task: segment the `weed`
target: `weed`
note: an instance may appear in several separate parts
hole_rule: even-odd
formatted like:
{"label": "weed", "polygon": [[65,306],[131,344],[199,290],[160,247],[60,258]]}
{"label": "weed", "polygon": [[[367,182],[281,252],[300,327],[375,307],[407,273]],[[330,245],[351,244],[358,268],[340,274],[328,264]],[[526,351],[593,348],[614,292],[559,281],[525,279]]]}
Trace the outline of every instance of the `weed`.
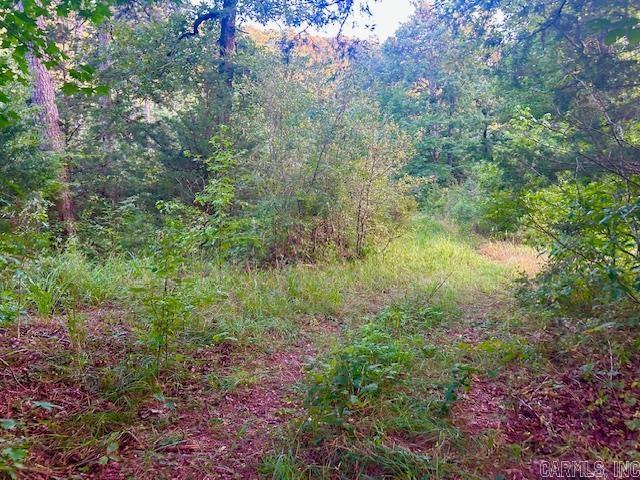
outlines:
{"label": "weed", "polygon": [[67,310],[66,318],[67,332],[73,352],[73,362],[78,373],[81,373],[84,367],[88,362],[87,353],[84,348],[87,337],[87,330],[85,324],[85,316],[77,311],[74,307]]}
{"label": "weed", "polygon": [[237,390],[237,389],[251,386],[260,383],[265,376],[259,372],[253,372],[240,368],[235,368],[230,373],[223,375],[212,373],[207,376],[208,382],[213,388],[218,389],[225,393]]}
{"label": "weed", "polygon": [[37,313],[41,316],[47,316],[53,313],[60,304],[65,295],[63,287],[54,272],[50,272],[38,278],[30,278],[27,287],[27,297],[35,306]]}
{"label": "weed", "polygon": [[260,469],[260,473],[266,478],[273,480],[300,480],[305,478],[300,471],[299,467],[294,455],[290,454],[282,453],[283,454],[269,455],[262,459]]}
{"label": "weed", "polygon": [[24,462],[28,456],[28,449],[22,444],[14,444],[10,443],[6,444],[4,440],[0,438],[0,474],[3,474],[14,480],[20,478],[19,472],[25,467]]}
{"label": "weed", "polygon": [[446,385],[444,392],[444,397],[440,407],[444,413],[448,413],[455,402],[458,398],[458,392],[461,390],[468,391],[471,385],[471,376],[473,372],[473,366],[466,364],[462,364],[456,363],[451,369],[452,380]]}
{"label": "weed", "polygon": [[12,324],[16,322],[24,312],[16,296],[11,292],[0,292],[0,327]]}
{"label": "weed", "polygon": [[309,423],[314,426],[331,425],[351,429],[354,414],[365,409],[371,401],[395,386],[397,381],[411,365],[412,354],[403,343],[395,339],[386,331],[374,323],[370,323],[361,328],[353,342],[338,349],[327,360],[316,367],[311,374],[311,383],[305,403],[310,417]]}
{"label": "weed", "polygon": [[132,355],[113,366],[106,367],[99,372],[98,377],[98,392],[108,400],[119,406],[130,406],[135,403],[137,399],[147,397],[156,387],[155,373],[156,375],[155,363],[151,362],[146,362],[139,356]]}

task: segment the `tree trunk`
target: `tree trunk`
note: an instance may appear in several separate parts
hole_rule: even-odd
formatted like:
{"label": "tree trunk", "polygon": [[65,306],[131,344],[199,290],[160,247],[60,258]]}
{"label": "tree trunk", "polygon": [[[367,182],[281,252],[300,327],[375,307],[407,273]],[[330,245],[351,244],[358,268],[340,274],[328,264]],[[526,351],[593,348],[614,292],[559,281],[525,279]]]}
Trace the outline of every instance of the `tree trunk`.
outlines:
{"label": "tree trunk", "polygon": [[62,157],[65,149],[65,139],[60,126],[59,112],[56,104],[54,83],[50,73],[39,58],[30,54],[28,59],[33,78],[33,85],[31,99],[33,104],[39,108],[37,117],[42,130],[42,138],[41,149],[60,156],[62,161],[61,169],[58,178],[61,185],[61,189],[57,207],[59,216],[66,234],[71,235],[74,230],[74,216],[71,193],[68,185],[70,176],[69,168]]}
{"label": "tree trunk", "polygon": [[224,125],[228,124],[232,113],[233,91],[234,69],[232,58],[236,48],[236,36],[237,30],[236,25],[238,0],[224,0],[220,28],[220,34],[218,43],[221,59],[219,70],[220,75],[225,85],[220,89],[221,111],[219,120],[219,124]]}
{"label": "tree trunk", "polygon": [[483,125],[482,140],[484,155],[486,160],[491,161],[493,160],[492,155],[490,142],[488,128],[489,130],[489,121],[487,109],[483,108],[481,109],[484,119]]}
{"label": "tree trunk", "polygon": [[[98,132],[100,144],[100,149],[103,156],[103,160],[102,164],[104,168],[103,173],[107,175],[114,159],[115,139],[112,126],[113,111],[113,103],[110,91],[105,95],[99,97],[98,101],[101,109],[101,117],[99,121]],[[111,54],[112,32],[112,25],[109,20],[100,25],[97,30],[98,44],[98,51],[100,58],[98,69],[104,81],[104,74],[108,71],[112,64]],[[113,206],[119,199],[120,186],[117,182],[111,182],[103,187],[103,193],[110,201]]]}
{"label": "tree trunk", "polygon": [[454,162],[454,158],[452,150],[453,142],[454,126],[454,122],[456,106],[456,98],[454,95],[450,95],[449,100],[449,118],[447,130],[447,140],[448,144],[447,149],[447,162],[449,166],[453,168]]}
{"label": "tree trunk", "polygon": [[[98,66],[98,71],[102,74],[110,68],[111,64],[111,59],[110,50],[112,38],[111,26],[111,22],[104,22],[98,29],[99,52],[101,60]],[[114,144],[114,140],[108,114],[106,113],[100,126],[100,137],[102,149],[106,152],[111,152]],[[113,104],[110,94],[99,97],[99,102],[101,109],[105,112],[109,112],[112,108]]]}

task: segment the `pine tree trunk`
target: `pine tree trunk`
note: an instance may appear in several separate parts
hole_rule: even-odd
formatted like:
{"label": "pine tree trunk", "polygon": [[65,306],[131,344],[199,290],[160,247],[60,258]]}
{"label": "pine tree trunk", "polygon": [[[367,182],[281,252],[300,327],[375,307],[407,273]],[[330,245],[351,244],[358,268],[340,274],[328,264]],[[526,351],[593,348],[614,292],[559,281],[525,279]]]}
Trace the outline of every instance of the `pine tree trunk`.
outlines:
{"label": "pine tree trunk", "polygon": [[[40,59],[30,54],[28,59],[33,78],[33,85],[31,99],[33,104],[38,107],[37,118],[42,131],[42,139],[41,148],[45,151],[61,156],[62,164],[58,178],[61,185],[61,189],[57,207],[66,235],[72,234],[74,230],[74,214],[71,193],[69,187],[70,172],[68,166],[62,157],[65,149],[65,139],[60,126],[59,113],[55,99],[55,88],[52,76]],[[40,24],[43,19],[39,19]]]}

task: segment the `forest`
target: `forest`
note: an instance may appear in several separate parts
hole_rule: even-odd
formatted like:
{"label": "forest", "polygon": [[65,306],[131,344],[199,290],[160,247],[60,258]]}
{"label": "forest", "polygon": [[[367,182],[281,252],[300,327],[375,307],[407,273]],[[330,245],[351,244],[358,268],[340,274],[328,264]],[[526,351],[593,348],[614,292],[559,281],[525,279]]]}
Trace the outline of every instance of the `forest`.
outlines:
{"label": "forest", "polygon": [[[388,38],[375,37],[376,7],[396,0],[0,0],[0,479],[207,479],[439,479],[640,478],[640,1],[631,0],[411,0],[413,11]],[[351,34],[357,22],[372,35]]]}

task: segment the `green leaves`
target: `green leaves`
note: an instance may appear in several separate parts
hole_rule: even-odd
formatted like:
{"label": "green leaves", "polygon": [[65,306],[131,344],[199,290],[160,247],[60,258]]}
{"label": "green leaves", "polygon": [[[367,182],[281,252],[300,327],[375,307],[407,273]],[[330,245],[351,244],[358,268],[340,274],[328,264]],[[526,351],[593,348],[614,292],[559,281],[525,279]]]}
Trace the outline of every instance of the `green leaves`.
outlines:
{"label": "green leaves", "polygon": [[166,398],[163,394],[159,393],[157,393],[153,395],[155,399],[163,404],[164,408],[168,409],[169,410],[175,410],[176,406],[175,402],[173,400]]}
{"label": "green leaves", "polygon": [[52,409],[57,409],[62,410],[63,407],[44,401],[33,401],[31,402],[32,406],[44,409],[48,412],[52,412],[54,410]]}
{"label": "green leaves", "polygon": [[101,96],[105,96],[109,94],[109,87],[105,85],[100,85],[95,87],[87,86],[83,87],[75,83],[67,82],[61,87],[61,91],[66,95],[71,96],[69,95],[81,94],[89,96],[96,95]]}
{"label": "green leaves", "polygon": [[15,420],[8,418],[6,419],[2,418],[4,419],[0,419],[0,428],[2,428],[5,430],[15,430],[18,424]]}
{"label": "green leaves", "polygon": [[67,72],[71,78],[75,80],[75,82],[65,82],[61,88],[62,92],[66,95],[82,94],[89,96],[93,95],[104,96],[109,94],[109,87],[106,85],[91,85],[95,78],[96,69],[88,65],[82,65],[76,69],[71,69]]}
{"label": "green leaves", "polygon": [[605,35],[604,40],[606,45],[612,45],[622,39],[626,39],[630,47],[634,47],[640,44],[640,18],[629,17],[614,21],[607,19],[602,19],[594,20],[588,23],[589,28],[595,33],[600,33],[604,32]]}
{"label": "green leaves", "polygon": [[[85,0],[61,0],[52,12],[50,0],[39,2],[32,0],[22,0],[22,10],[15,9],[13,3],[10,7],[0,9],[0,24],[9,35],[3,35],[0,46],[10,58],[10,62],[0,57],[0,92],[5,98],[1,103],[7,104],[6,97],[11,85],[16,82],[26,84],[29,80],[28,55],[32,55],[40,59],[47,69],[55,68],[68,58],[49,35],[44,25],[45,21],[55,20],[55,16],[66,17],[72,12],[77,12],[82,17],[97,25],[110,16],[109,2]],[[66,94],[84,93],[88,95],[105,94],[104,88],[66,84],[62,90]],[[17,122],[19,118],[18,111],[5,105],[0,111],[0,129],[5,128]],[[70,70],[70,76],[76,80],[85,83],[91,80],[90,67],[84,66],[77,70]]]}
{"label": "green leaves", "polygon": [[89,10],[86,12],[89,18],[94,24],[98,25],[102,23],[111,16],[111,12],[108,5],[104,3],[98,3],[93,10]]}
{"label": "green leaves", "polygon": [[14,480],[20,478],[18,474],[24,467],[23,461],[27,459],[28,455],[28,449],[21,445],[11,445],[0,450],[0,476],[5,475]]}
{"label": "green leaves", "polygon": [[640,275],[640,254],[637,248],[638,242],[637,223],[640,219],[640,192],[637,187],[614,175],[603,176],[600,180],[584,181],[565,175],[560,178],[558,184],[527,195],[528,217],[532,228],[540,234],[541,242],[551,244],[549,268],[539,279],[543,286],[539,291],[545,302],[550,302],[568,308],[582,307],[599,303],[605,304],[626,299],[636,302]]}
{"label": "green leaves", "polygon": [[327,361],[317,365],[315,370],[311,372],[312,383],[307,393],[305,404],[310,414],[311,423],[337,426],[350,429],[349,418],[356,414],[377,398],[394,389],[403,373],[411,367],[412,357],[408,346],[402,340],[394,338],[389,332],[383,319],[377,319],[361,328],[352,342],[336,350]]}
{"label": "green leaves", "polygon": [[20,462],[28,457],[28,450],[23,448],[6,448],[2,450],[2,456],[6,457],[14,462]]}
{"label": "green leaves", "polygon": [[67,82],[61,87],[62,92],[66,95],[72,95],[81,92],[81,88],[77,85],[72,83]]}

